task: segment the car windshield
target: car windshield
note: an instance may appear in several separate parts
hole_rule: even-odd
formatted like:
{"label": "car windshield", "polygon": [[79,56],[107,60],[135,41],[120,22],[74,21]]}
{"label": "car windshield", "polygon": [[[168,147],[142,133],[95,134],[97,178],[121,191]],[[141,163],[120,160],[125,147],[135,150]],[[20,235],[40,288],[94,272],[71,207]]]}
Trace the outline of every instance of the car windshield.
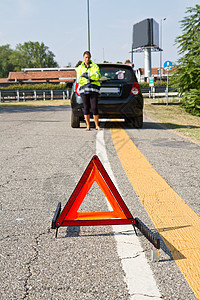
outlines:
{"label": "car windshield", "polygon": [[129,81],[133,79],[133,72],[130,70],[126,68],[108,67],[100,67],[101,79],[103,81],[110,80],[125,81]]}

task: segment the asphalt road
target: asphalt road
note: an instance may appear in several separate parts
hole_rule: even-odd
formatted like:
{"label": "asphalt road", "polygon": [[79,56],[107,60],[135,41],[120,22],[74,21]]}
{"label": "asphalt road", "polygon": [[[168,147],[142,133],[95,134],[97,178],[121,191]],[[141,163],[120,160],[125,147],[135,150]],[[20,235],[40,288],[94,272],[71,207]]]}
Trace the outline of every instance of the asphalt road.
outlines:
{"label": "asphalt road", "polygon": [[[84,130],[84,125],[79,129],[70,129],[70,109],[66,107],[42,107],[40,108],[4,108],[0,110],[1,136],[0,140],[1,154],[0,160],[1,164],[0,193],[1,237],[0,252],[1,266],[0,299],[130,299],[130,295],[121,261],[117,253],[117,246],[111,226],[59,228],[59,237],[55,240],[55,231],[51,229],[51,221],[58,202],[64,206],[69,198],[91,158],[96,152],[96,137],[97,133],[94,129],[89,132]],[[199,146],[188,141],[168,130],[165,130],[155,123],[145,118],[144,128],[139,130],[126,128],[128,135],[157,171],[166,181],[190,206],[200,216],[199,191]],[[139,235],[139,239],[149,263],[159,290],[163,299],[197,299],[164,244],[162,243],[159,262],[151,262],[151,245],[143,236]],[[124,171],[116,153],[112,140],[110,131],[111,123],[101,123],[104,128],[104,137],[108,158],[122,196],[134,216],[139,218],[154,231],[154,226],[135,193]],[[86,209],[104,210],[107,204],[102,201],[98,202],[102,195],[98,187],[94,186],[87,196]],[[132,295],[132,299],[149,299],[144,295],[136,296]]]}

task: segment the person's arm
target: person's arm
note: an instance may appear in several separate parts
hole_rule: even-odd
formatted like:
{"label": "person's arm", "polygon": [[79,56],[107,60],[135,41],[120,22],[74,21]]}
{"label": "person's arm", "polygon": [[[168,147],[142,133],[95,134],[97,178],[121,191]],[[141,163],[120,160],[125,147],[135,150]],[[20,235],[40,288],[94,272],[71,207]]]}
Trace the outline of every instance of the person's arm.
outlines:
{"label": "person's arm", "polygon": [[77,84],[78,83],[81,85],[83,85],[87,83],[86,80],[85,73],[83,73],[83,71],[79,66],[76,70],[76,73],[77,77],[76,75],[77,80]]}
{"label": "person's arm", "polygon": [[80,68],[79,66],[76,70],[76,79],[77,83],[79,83],[80,77],[81,76],[80,72]]}
{"label": "person's arm", "polygon": [[95,65],[92,70],[92,73],[90,75],[90,79],[93,81],[99,81],[101,76],[100,71],[98,65]]}

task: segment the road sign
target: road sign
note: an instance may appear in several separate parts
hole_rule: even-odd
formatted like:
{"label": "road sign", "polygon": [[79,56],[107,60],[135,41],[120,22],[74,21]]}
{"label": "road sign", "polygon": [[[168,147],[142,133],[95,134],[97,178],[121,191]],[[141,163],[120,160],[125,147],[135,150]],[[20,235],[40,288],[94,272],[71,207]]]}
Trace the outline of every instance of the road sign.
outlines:
{"label": "road sign", "polygon": [[[115,187],[103,166],[97,156],[94,156],[90,162],[83,175],[59,217],[54,225],[54,228],[62,226],[101,225],[130,224],[134,226],[135,221],[123,200]],[[95,181],[101,189],[112,207],[112,211],[96,212],[78,212],[79,209],[85,197],[89,191]]]}
{"label": "road sign", "polygon": [[[52,221],[52,229],[56,229],[56,236],[57,238],[58,228],[62,226],[83,226],[106,225],[124,225],[128,224],[133,225],[136,235],[137,235],[135,228],[136,227],[140,230],[149,241],[158,249],[160,248],[160,239],[156,238],[151,232],[145,224],[138,218],[134,218],[120,195],[105,169],[99,159],[96,155],[94,155],[85,171],[82,176],[70,198],[66,204],[62,212],[61,211],[61,202],[59,202]],[[96,212],[80,212],[78,211],[85,197],[89,191],[95,181],[101,189],[112,207],[112,211]]]}
{"label": "road sign", "polygon": [[163,65],[165,70],[167,71],[167,80],[166,95],[166,105],[168,105],[168,84],[169,78],[168,80],[169,76],[169,70],[173,69],[172,68],[172,62],[170,61],[165,61],[164,65]]}
{"label": "road sign", "polygon": [[166,71],[168,71],[172,69],[172,62],[170,61],[165,61],[164,65],[163,66]]}
{"label": "road sign", "polygon": [[149,86],[151,87],[152,86],[153,88],[154,84],[154,77],[149,77]]}

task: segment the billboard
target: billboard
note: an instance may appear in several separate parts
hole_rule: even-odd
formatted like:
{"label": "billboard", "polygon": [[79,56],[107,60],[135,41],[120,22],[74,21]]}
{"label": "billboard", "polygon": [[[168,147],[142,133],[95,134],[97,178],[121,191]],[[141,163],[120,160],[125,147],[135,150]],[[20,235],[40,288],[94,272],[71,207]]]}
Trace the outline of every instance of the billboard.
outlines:
{"label": "billboard", "polygon": [[132,46],[133,44],[133,49],[141,47],[159,47],[159,25],[154,19],[150,18],[151,19],[146,19],[140,22],[133,25],[133,41]]}

